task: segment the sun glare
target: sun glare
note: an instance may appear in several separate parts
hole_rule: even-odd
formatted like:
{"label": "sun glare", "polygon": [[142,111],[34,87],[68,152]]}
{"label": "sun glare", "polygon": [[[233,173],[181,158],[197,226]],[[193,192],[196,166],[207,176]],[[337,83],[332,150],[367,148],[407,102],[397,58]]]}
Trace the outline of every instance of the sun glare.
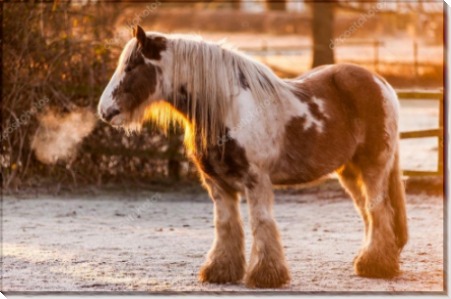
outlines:
{"label": "sun glare", "polygon": [[184,138],[184,142],[186,147],[189,152],[193,152],[195,150],[194,135],[194,130],[193,125],[181,112],[176,109],[166,101],[160,100],[150,105],[145,111],[144,116],[144,120],[149,120],[155,122],[162,130],[166,135],[170,129],[173,129],[178,126],[183,128],[185,132]]}

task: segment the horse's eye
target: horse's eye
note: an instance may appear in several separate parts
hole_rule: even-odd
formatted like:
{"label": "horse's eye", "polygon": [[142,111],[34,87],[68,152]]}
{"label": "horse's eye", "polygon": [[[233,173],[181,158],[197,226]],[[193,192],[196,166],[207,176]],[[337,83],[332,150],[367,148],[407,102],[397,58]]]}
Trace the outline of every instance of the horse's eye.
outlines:
{"label": "horse's eye", "polygon": [[132,67],[130,66],[126,66],[125,71],[126,72],[130,72],[132,69]]}

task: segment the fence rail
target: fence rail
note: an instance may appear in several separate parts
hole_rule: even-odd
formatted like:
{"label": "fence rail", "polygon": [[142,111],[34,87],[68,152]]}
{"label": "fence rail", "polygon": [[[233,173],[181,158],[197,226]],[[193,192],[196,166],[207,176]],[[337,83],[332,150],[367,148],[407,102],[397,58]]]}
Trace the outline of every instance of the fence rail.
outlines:
{"label": "fence rail", "polygon": [[[267,64],[267,57],[272,56],[299,56],[308,53],[312,50],[312,45],[308,44],[296,45],[270,45],[271,43],[267,40],[262,40],[261,44],[256,46],[248,46],[240,47],[240,49],[248,54],[261,57],[263,62]],[[378,72],[381,66],[392,63],[381,60],[381,49],[386,51],[389,50],[385,48],[386,42],[379,39],[346,39],[346,42],[338,42],[336,45],[333,40],[329,46],[338,47],[359,47],[366,46],[372,47],[372,59],[363,61],[359,60],[351,60],[347,59],[346,62],[361,64],[367,61],[373,66],[375,71]],[[411,61],[397,61],[393,63],[400,66],[408,65],[413,67],[415,78],[418,79],[420,72],[420,68],[427,67],[434,67],[442,64],[431,63],[431,61],[421,61],[419,56],[419,43],[416,41],[412,41],[412,54]],[[288,77],[293,76],[288,71]]]}

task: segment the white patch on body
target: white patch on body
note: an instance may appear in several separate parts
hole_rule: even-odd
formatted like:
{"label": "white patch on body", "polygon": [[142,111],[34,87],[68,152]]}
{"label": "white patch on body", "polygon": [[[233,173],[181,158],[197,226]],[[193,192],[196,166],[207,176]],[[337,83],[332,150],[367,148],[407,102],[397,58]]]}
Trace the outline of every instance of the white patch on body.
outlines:
{"label": "white patch on body", "polygon": [[328,118],[327,114],[325,113],[324,100],[316,97],[314,97],[316,96],[312,97],[313,104],[314,102],[318,107],[320,112],[323,113],[326,118]]}
{"label": "white patch on body", "polygon": [[313,126],[318,132],[322,132],[323,130],[323,122],[314,117],[307,103],[299,101],[298,102],[298,103],[295,111],[293,111],[294,115],[294,117],[304,117],[305,119],[305,123],[304,130],[308,130],[309,129]]}
{"label": "white patch on body", "polygon": [[[288,95],[287,93],[286,97],[288,100],[288,105],[285,110],[289,116],[288,122],[291,118],[298,117],[305,117],[305,125],[304,130],[308,130],[312,127],[322,134],[324,128],[324,124],[323,120],[316,118],[312,113],[308,104],[308,103],[300,101],[299,99],[295,97],[292,94]],[[318,107],[321,113],[324,113],[325,109],[324,108],[324,100],[316,97],[312,97],[312,102],[318,105]]]}
{"label": "white patch on body", "polygon": [[[236,140],[241,146],[245,146],[247,158],[252,157],[252,161],[261,161],[262,163],[273,160],[278,156],[279,148],[272,144],[278,144],[277,141],[279,137],[280,127],[276,119],[277,117],[277,104],[268,99],[266,99],[257,103],[254,99],[249,89],[240,89],[238,96],[233,99],[233,103],[225,121],[228,128],[230,137]],[[274,120],[274,122],[268,122],[267,119]]]}
{"label": "white patch on body", "polygon": [[[225,121],[231,138],[235,139],[239,144],[245,148],[247,157],[256,163],[262,166],[269,165],[279,157],[286,126],[288,122],[294,118],[301,117],[305,118],[305,125],[303,129],[306,130],[313,128],[320,133],[324,131],[324,122],[313,115],[309,107],[308,103],[300,101],[294,94],[288,91],[284,92],[280,95],[281,99],[279,103],[270,99],[266,99],[258,102],[253,98],[249,89],[239,89],[238,96],[233,99],[230,108],[229,112]],[[318,105],[320,112],[324,113],[324,100],[313,96],[312,101]]]}

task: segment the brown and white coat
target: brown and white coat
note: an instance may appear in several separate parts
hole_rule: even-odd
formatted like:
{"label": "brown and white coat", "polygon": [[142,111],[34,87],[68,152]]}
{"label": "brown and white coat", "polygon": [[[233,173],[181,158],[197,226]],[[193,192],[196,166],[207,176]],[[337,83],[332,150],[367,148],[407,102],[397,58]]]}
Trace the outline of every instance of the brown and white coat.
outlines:
{"label": "brown and white coat", "polygon": [[[365,237],[363,246],[354,262],[356,274],[369,277],[393,277],[399,273],[399,255],[407,240],[407,229],[404,193],[399,171],[398,126],[398,103],[396,94],[386,81],[358,66],[347,64],[323,66],[293,80],[281,80],[265,66],[226,46],[204,41],[197,37],[164,34],[144,31],[138,26],[133,37],[125,46],[117,68],[99,103],[99,115],[112,125],[133,130],[138,128],[148,119],[156,120],[164,129],[173,121],[185,126],[185,144],[214,203],[216,238],[198,277],[203,281],[219,283],[238,282],[244,277],[246,285],[253,287],[279,287],[291,281],[272,208],[274,200],[272,185],[310,182],[333,172],[337,173],[342,184],[352,197],[365,225]],[[253,239],[250,261],[246,267],[243,226],[239,209],[239,196],[245,196],[248,202]]]}

